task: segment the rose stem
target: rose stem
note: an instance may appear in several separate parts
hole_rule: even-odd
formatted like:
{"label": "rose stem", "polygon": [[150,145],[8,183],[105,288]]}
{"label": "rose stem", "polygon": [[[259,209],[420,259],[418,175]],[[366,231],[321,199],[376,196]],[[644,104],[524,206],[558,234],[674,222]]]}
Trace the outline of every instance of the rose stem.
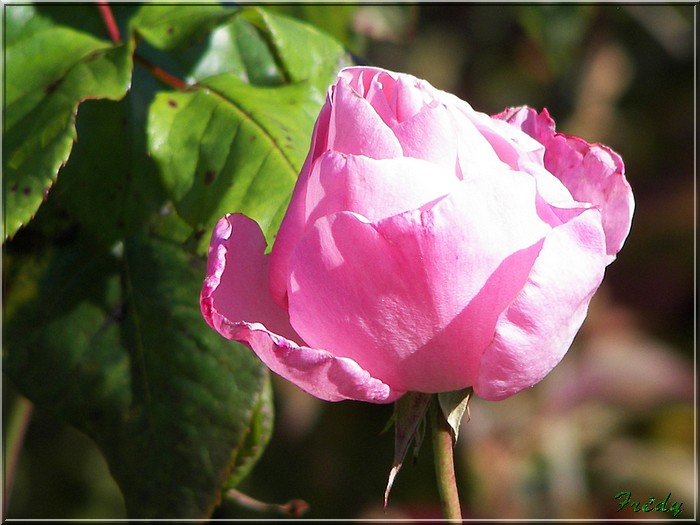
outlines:
{"label": "rose stem", "polygon": [[439,406],[437,396],[435,396],[430,408],[432,427],[431,431],[437,483],[443,515],[446,520],[461,520],[462,518],[458,492],[456,482],[453,451],[454,443],[451,429]]}

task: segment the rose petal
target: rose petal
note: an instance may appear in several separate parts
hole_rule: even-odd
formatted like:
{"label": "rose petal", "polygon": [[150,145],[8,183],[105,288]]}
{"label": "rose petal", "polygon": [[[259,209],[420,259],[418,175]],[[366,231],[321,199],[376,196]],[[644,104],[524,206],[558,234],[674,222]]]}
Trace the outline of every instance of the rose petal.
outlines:
{"label": "rose petal", "polygon": [[630,186],[624,175],[624,164],[620,156],[609,148],[599,144],[590,144],[579,138],[555,132],[555,124],[545,108],[539,115],[534,109],[528,107],[508,108],[496,117],[504,120],[513,126],[522,130],[543,144],[546,149],[544,160],[544,167],[562,181],[577,201],[591,203],[599,207],[602,212],[603,225],[606,235],[607,253],[613,256],[619,252],[630,230],[634,206],[634,201]]}
{"label": "rose petal", "polygon": [[393,127],[396,123],[396,115],[389,102],[395,87],[395,79],[389,72],[376,68],[347,68],[342,70],[339,76],[347,80],[352,87],[362,96],[367,100],[388,127]]}
{"label": "rose petal", "polygon": [[615,152],[604,146],[595,144],[590,145],[583,140],[558,134],[548,145],[545,161],[548,170],[558,176],[577,200],[592,203],[601,208],[603,225],[606,235],[607,254],[614,256],[620,251],[630,231],[634,207],[634,201],[630,186],[624,175],[624,166],[621,158]]}
{"label": "rose petal", "polygon": [[379,68],[363,67],[349,67],[340,71],[339,77],[346,81],[355,91],[369,102],[388,127],[393,128],[396,124],[410,119],[426,105],[430,105],[435,99],[434,94],[436,90],[426,82],[408,74],[396,74]]}
{"label": "rose petal", "polygon": [[350,358],[394,388],[430,392],[453,390],[469,386],[476,378],[478,356],[491,339],[497,317],[520,290],[540,249],[540,242],[550,228],[535,214],[535,186],[532,178],[506,171],[475,183],[460,184],[449,196],[422,210],[414,210],[374,223],[348,212],[319,218],[300,241],[290,261],[289,310],[292,325],[310,345],[326,348],[333,354]]}
{"label": "rose petal", "polygon": [[375,403],[390,403],[402,396],[405,392],[391,387],[382,381],[374,377],[351,359],[336,356],[324,350],[300,346],[269,331],[260,325],[239,324],[233,328],[229,338],[246,343],[271,370],[313,396],[328,401],[354,400]]}
{"label": "rose petal", "polygon": [[356,155],[365,155],[376,159],[393,158],[402,156],[402,148],[391,129],[386,125],[373,107],[344,80],[340,79],[333,88],[331,101],[332,107],[328,136],[328,149]]}
{"label": "rose petal", "polygon": [[[403,149],[403,155],[436,163],[449,168],[454,173],[454,169],[457,164],[458,137],[462,138],[457,132],[457,124],[452,116],[442,104],[424,107],[410,118],[394,125],[393,130]],[[468,138],[464,136],[463,141],[468,142]]]}
{"label": "rose petal", "polygon": [[304,346],[294,341],[302,341],[290,326],[285,310],[277,306],[266,292],[268,256],[264,255],[265,245],[264,236],[256,223],[242,215],[227,215],[216,224],[210,248],[206,277],[200,299],[201,310],[206,321],[225,338],[244,343],[251,348],[270,369],[314,396],[330,401],[349,399],[378,403],[390,403],[405,393],[392,389],[381,381],[374,378],[350,359],[338,358],[325,351]]}
{"label": "rose petal", "polygon": [[422,111],[423,107],[434,105],[435,101],[435,94],[436,90],[426,82],[410,75],[404,74],[395,79],[395,86],[390,95],[389,104],[393,111],[397,122],[401,123],[411,119],[417,114]]}
{"label": "rose petal", "polygon": [[378,161],[364,156],[351,156],[335,152],[326,152],[315,164],[307,187],[306,202],[306,211],[308,215],[304,228],[322,216],[342,211],[349,211],[357,213],[373,221],[420,207],[437,198],[446,195],[458,181],[455,177],[454,170],[418,159],[408,158],[387,159]]}
{"label": "rose petal", "polygon": [[286,309],[286,285],[288,273],[288,261],[295,244],[306,220],[305,203],[308,179],[310,175],[311,167],[315,161],[326,149],[327,145],[328,128],[332,109],[327,102],[321,109],[319,116],[315,124],[309,153],[301,170],[293,191],[288,207],[277,234],[271,255],[270,266],[270,280],[269,287],[273,300],[281,307]]}
{"label": "rose petal", "polygon": [[200,304],[203,315],[208,324],[221,333],[226,329],[225,325],[234,322],[260,323],[276,333],[297,341],[302,341],[290,325],[287,312],[276,304],[267,292],[268,288],[269,256],[264,255],[266,244],[264,236],[258,224],[242,214],[229,214],[219,220],[214,229],[209,248],[207,271],[200,298]]}
{"label": "rose petal", "polygon": [[499,400],[514,394],[539,382],[564,356],[585,318],[590,300],[601,283],[607,261],[604,235],[600,221],[600,212],[595,207],[581,211],[577,217],[551,231],[546,239],[525,286],[512,303],[501,315],[496,326],[496,333],[492,343],[482,354],[478,380],[474,386],[475,392],[484,399]]}
{"label": "rose petal", "polygon": [[460,169],[465,178],[476,176],[480,173],[487,175],[497,161],[504,163],[512,169],[529,173],[536,179],[540,196],[550,203],[563,203],[572,200],[570,192],[557,178],[552,176],[544,167],[544,146],[526,133],[509,124],[473,109],[468,103],[449,93],[442,93],[441,98],[451,111],[463,117],[455,120],[461,125],[457,132],[459,137],[466,137],[459,142]]}

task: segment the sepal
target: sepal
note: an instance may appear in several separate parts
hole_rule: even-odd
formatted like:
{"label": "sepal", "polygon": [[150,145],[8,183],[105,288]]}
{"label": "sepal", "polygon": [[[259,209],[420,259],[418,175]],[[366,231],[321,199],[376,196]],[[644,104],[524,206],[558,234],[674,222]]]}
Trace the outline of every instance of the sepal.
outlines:
{"label": "sepal", "polygon": [[414,444],[414,457],[417,456],[422,440],[424,432],[424,420],[433,395],[416,392],[408,392],[394,403],[394,413],[392,417],[395,429],[395,445],[394,458],[384,497],[384,509],[387,505],[389,496],[395,478],[402,465],[409,448]]}
{"label": "sepal", "polygon": [[466,411],[467,417],[467,421],[470,419],[469,402],[473,393],[473,388],[469,387],[458,391],[442,392],[438,394],[438,399],[441,411],[451,428],[453,436],[453,443],[457,442],[461,421]]}

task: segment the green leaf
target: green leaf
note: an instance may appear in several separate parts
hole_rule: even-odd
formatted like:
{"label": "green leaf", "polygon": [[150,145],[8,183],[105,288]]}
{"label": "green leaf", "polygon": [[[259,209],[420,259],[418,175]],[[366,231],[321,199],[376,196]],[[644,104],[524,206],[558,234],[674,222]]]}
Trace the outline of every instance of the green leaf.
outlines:
{"label": "green leaf", "polygon": [[194,82],[225,73],[233,73],[247,83],[258,86],[276,86],[303,81],[311,83],[317,88],[321,101],[326,89],[339,69],[352,63],[341,44],[329,36],[308,25],[283,16],[272,14],[265,10],[247,7],[241,10],[236,17],[213,30],[207,39],[198,45],[180,51],[174,56],[189,82]]}
{"label": "green leaf", "polygon": [[259,29],[268,41],[271,49],[289,82],[309,82],[323,97],[329,84],[333,82],[337,73],[341,68],[352,64],[350,58],[339,42],[312,26],[284,16],[274,15],[262,9],[247,7],[241,13]]}
{"label": "green leaf", "polygon": [[297,2],[299,3],[285,3],[266,5],[265,9],[269,12],[278,13],[304,21],[320,29],[354,51],[359,51],[357,39],[352,31],[353,21],[360,5],[348,3],[319,4]]}
{"label": "green leaf", "polygon": [[[259,8],[244,8],[236,19],[217,29],[210,39],[210,51],[203,54],[199,62],[193,61],[191,71],[196,75],[223,70],[227,72],[198,80],[200,84],[185,92],[159,94],[151,107],[148,128],[150,153],[158,164],[163,182],[178,213],[193,229],[199,253],[206,251],[208,235],[219,218],[230,212],[244,213],[257,221],[265,232],[270,246],[282,219],[295,182],[308,151],[312,131],[327,88],[334,80],[339,68],[350,63],[341,45],[313,28],[285,17],[272,15]],[[264,65],[267,72],[254,75],[256,60]],[[263,84],[286,83],[269,87],[250,85],[246,80]]]}
{"label": "green leaf", "polygon": [[256,220],[271,239],[280,223],[297,176],[307,152],[317,108],[305,84],[273,88],[258,88],[244,83],[231,74],[206,79],[206,85],[188,92],[160,93],[151,107],[148,131],[151,154],[159,165],[162,178],[179,214],[199,235],[211,230],[219,218],[229,212],[241,212]]}
{"label": "green leaf", "polygon": [[218,25],[235,14],[240,8],[235,8],[209,4],[210,5],[143,5],[130,22],[130,28],[138,33],[150,44],[157,49],[168,50],[191,45],[201,38]]}
{"label": "green leaf", "polygon": [[64,26],[56,25],[49,17],[39,14],[33,6],[8,6],[5,12],[6,41],[5,56],[5,122],[3,168],[3,192],[5,199],[5,212],[3,220],[3,242],[33,217],[56,178],[59,169],[69,157],[76,135],[74,121],[77,108],[81,101],[90,98],[105,98],[116,100],[122,98],[128,89],[132,71],[131,45],[113,46],[107,42]]}
{"label": "green leaf", "polygon": [[234,73],[242,80],[250,84],[260,86],[278,86],[285,83],[285,78],[267,41],[258,29],[244,17],[238,16],[229,23],[214,30],[204,44],[180,55],[189,80],[197,81],[224,73]]}
{"label": "green leaf", "polygon": [[256,400],[254,404],[247,431],[243,433],[243,438],[234,451],[235,459],[228,479],[225,485],[226,490],[234,488],[250,473],[269,441],[272,434],[274,417],[273,410],[272,385],[267,375],[262,389],[258,391]]}
{"label": "green leaf", "polygon": [[145,139],[140,137],[143,133],[143,122],[133,122],[138,118],[132,113],[133,96],[129,95],[118,102],[103,100],[86,102],[81,105],[77,121],[79,139],[67,164],[62,170],[56,186],[52,190],[58,197],[62,206],[97,238],[108,245],[134,232],[156,213],[165,198],[155,164],[146,155]]}
{"label": "green leaf", "polygon": [[41,279],[29,292],[10,294],[4,325],[6,339],[3,348],[4,370],[20,390],[41,408],[70,423],[91,436],[104,453],[112,473],[123,493],[130,518],[209,518],[223,491],[241,480],[262,451],[269,436],[271,409],[267,371],[247,348],[225,340],[208,327],[199,313],[198,297],[204,261],[186,255],[181,245],[170,240],[182,228],[176,224],[158,229],[170,237],[133,236],[110,252],[78,235],[59,246],[47,248],[40,258],[29,258],[11,250],[7,277],[17,283]]}

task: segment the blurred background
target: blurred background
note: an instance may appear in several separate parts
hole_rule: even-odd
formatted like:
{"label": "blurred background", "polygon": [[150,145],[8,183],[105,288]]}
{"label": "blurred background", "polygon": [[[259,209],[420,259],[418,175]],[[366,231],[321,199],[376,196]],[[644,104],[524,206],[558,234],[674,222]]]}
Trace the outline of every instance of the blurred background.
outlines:
{"label": "blurred background", "polygon": [[[285,5],[274,9],[308,21],[341,39],[361,62],[415,75],[468,101],[476,110],[492,114],[514,104],[548,108],[560,131],[608,145],[622,155],[637,204],[631,235],[593,301],[587,321],[562,363],[535,388],[498,403],[472,399],[470,421],[464,420],[456,450],[457,475],[465,518],[656,519],[671,517],[657,512],[639,514],[620,508],[613,496],[627,490],[634,501],[662,500],[671,492],[669,503],[683,502],[681,518],[693,518],[697,495],[695,441],[695,149],[695,5],[587,5],[365,4],[361,5]],[[310,504],[305,518],[440,518],[429,440],[424,445],[414,465],[408,460],[396,479],[386,514],[381,505],[393,454],[393,431],[383,432],[393,406],[320,402],[275,377],[276,428],[264,456],[239,489],[258,500],[277,503],[299,498]],[[12,492],[10,518],[124,518],[122,499],[97,449],[87,437],[34,409]],[[214,518],[268,518],[225,499]],[[5,414],[12,419],[15,395],[4,381]]]}

